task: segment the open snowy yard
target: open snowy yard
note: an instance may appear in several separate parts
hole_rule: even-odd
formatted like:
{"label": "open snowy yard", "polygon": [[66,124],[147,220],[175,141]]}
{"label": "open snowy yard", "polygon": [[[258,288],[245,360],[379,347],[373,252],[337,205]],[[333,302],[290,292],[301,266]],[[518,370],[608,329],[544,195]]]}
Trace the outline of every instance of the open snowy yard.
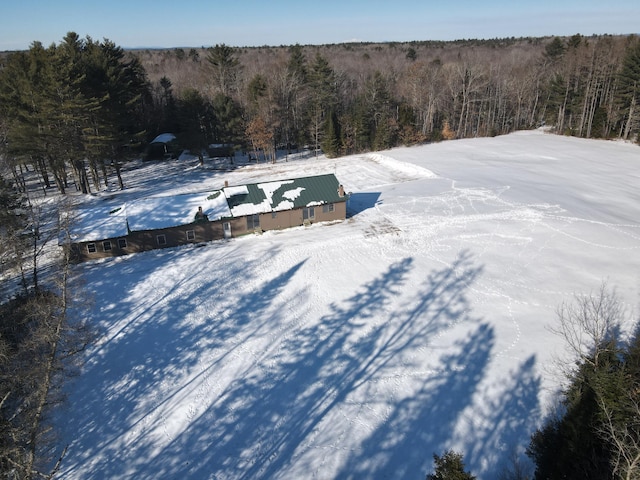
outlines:
{"label": "open snowy yard", "polygon": [[149,194],[203,191],[230,184],[334,172],[351,194],[346,222],[331,225],[321,224],[192,247],[156,251],[79,265],[75,270],[93,296],[88,315],[100,334],[86,355],[84,372],[68,384],[69,400],[57,417],[63,445],[70,445],[59,476],[66,479],[244,479],[423,478],[432,466],[432,454],[452,448],[464,453],[467,467],[480,478],[493,478],[515,453],[521,455],[551,402],[558,384],[552,359],[562,342],[548,331],[560,302],[597,289],[605,279],[637,319],[640,288],[640,147],[628,144],[562,137],[534,131],[487,139],[462,140],[335,159],[311,158],[248,166],[229,172],[197,167],[197,162],[183,161],[145,165],[125,173],[126,191],[101,194],[91,200],[105,206]]}

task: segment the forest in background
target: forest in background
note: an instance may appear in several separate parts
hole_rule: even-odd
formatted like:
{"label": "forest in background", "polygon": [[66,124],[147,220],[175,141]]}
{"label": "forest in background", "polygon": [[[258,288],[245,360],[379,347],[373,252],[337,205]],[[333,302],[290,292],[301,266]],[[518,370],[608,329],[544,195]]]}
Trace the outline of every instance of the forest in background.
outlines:
{"label": "forest in background", "polygon": [[[218,46],[208,49],[142,50],[134,52],[149,75],[158,99],[170,92],[178,98],[193,90],[211,100],[221,93],[232,97],[245,114],[246,120],[267,124],[276,145],[296,144],[319,145],[328,155],[340,155],[441,139],[496,135],[546,125],[553,126],[558,133],[593,138],[632,138],[638,127],[637,98],[638,66],[637,38],[632,36],[574,36],[566,38],[525,38],[372,44],[360,43],[314,46],[231,48],[225,52]],[[226,66],[227,74],[220,75],[220,70],[211,66]]]}
{"label": "forest in background", "polygon": [[640,123],[640,42],[637,36],[584,36],[451,41],[447,42],[374,43],[238,48],[222,45],[206,48],[147,50],[125,50],[108,40],[98,41],[70,32],[59,44],[46,47],[35,41],[28,51],[5,54],[0,65],[0,153],[15,182],[20,183],[20,168],[31,166],[39,171],[46,189],[55,184],[62,193],[71,182],[84,193],[102,188],[115,173],[122,189],[119,167],[130,158],[139,158],[150,141],[160,133],[175,133],[180,147],[200,155],[210,144],[227,144],[252,153],[256,159],[274,160],[278,149],[312,148],[330,157],[449,139],[501,135],[517,130],[547,126],[556,133],[591,138],[637,140]]}

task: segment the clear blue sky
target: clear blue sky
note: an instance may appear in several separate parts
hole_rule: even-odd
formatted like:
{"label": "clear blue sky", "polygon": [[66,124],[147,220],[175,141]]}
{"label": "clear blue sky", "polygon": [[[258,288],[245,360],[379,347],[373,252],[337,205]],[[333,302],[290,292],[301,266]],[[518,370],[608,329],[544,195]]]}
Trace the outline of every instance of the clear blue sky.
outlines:
{"label": "clear blue sky", "polygon": [[366,41],[370,42],[515,37],[525,36],[615,34],[640,33],[640,0],[618,0],[614,2],[599,0],[455,0],[451,2],[427,0],[203,0],[39,0],[8,0],[0,8],[0,50],[27,49],[35,39],[47,46],[61,41],[67,32],[73,31],[83,37],[88,35],[97,40],[107,38],[122,47],[199,47],[224,43],[231,46],[246,46],[339,43],[350,41]]}

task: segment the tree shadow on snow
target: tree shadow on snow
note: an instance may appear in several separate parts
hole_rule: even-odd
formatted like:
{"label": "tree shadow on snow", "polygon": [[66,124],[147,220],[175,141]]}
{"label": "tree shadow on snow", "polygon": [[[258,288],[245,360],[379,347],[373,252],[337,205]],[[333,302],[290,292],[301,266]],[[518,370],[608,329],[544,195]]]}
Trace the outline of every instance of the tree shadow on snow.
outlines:
{"label": "tree shadow on snow", "polygon": [[[483,271],[466,252],[448,267],[430,273],[421,286],[407,282],[414,263],[409,257],[390,266],[387,271],[364,285],[349,299],[331,304],[329,313],[319,320],[295,326],[287,316],[297,314],[274,310],[274,300],[304,264],[300,262],[247,295],[226,301],[234,305],[233,320],[191,324],[171,321],[193,312],[203,290],[215,297],[217,287],[208,284],[182,300],[184,307],[166,304],[159,298],[144,313],[145,321],[128,325],[126,334],[111,341],[85,374],[96,378],[80,387],[87,400],[71,424],[78,429],[77,451],[71,450],[62,473],[73,474],[75,465],[92,462],[102,478],[225,478],[250,479],[322,477],[351,478],[423,478],[431,465],[432,455],[448,449],[453,442],[464,445],[468,467],[475,472],[495,471],[503,457],[494,453],[531,432],[530,418],[535,418],[539,382],[533,372],[533,357],[516,367],[504,388],[504,396],[490,404],[483,418],[469,422],[467,436],[461,440],[456,430],[479,391],[492,355],[496,335],[490,324],[472,315],[466,293]],[[197,389],[220,382],[219,390],[210,386],[184,430],[160,440],[155,432],[162,415],[150,416]],[[175,386],[167,398],[154,398],[149,389],[154,385],[179,381],[179,373],[196,365],[198,351],[213,352],[204,369],[186,384]],[[232,355],[251,355],[232,373],[217,370]],[[243,348],[251,339],[273,337],[264,349],[248,353]],[[252,262],[240,266],[236,260],[232,278],[248,278]],[[128,383],[113,385],[116,375],[99,370],[114,368],[128,375]],[[399,293],[409,297],[406,309],[399,310],[391,303]],[[154,404],[146,407],[147,415],[135,416],[144,397]],[[467,335],[454,334],[449,344],[442,343],[452,329],[463,328]],[[367,435],[356,439],[350,434],[354,424]],[[282,324],[275,338],[273,324]],[[111,365],[122,357],[123,365]],[[424,357],[432,359],[426,369]],[[291,296],[306,296],[304,290]],[[92,446],[93,437],[101,440]]]}
{"label": "tree shadow on snow", "polygon": [[[93,320],[99,324],[104,337],[88,354],[81,381],[75,385],[73,412],[60,411],[67,435],[73,439],[64,461],[61,476],[72,476],[78,466],[90,464],[99,478],[114,478],[126,476],[125,472],[142,459],[129,459],[127,453],[140,452],[136,439],[152,427],[156,413],[197,388],[198,382],[252,335],[260,335],[273,319],[266,312],[273,300],[305,262],[299,263],[266,282],[256,291],[231,297],[226,289],[222,298],[217,280],[198,283],[197,278],[211,279],[203,270],[219,267],[227,269],[223,278],[241,282],[250,277],[255,265],[251,260],[244,263],[235,259],[228,264],[199,263],[194,251],[153,252],[154,258],[143,263],[149,270],[126,275],[129,265],[125,262],[96,266],[93,273],[104,280],[95,285],[95,303],[102,306]],[[200,365],[199,351],[223,349],[224,353],[186,384],[180,385],[183,373]],[[153,296],[147,299],[139,298],[133,290],[138,282],[159,282]],[[174,261],[183,256],[182,261],[194,256],[193,262],[180,272],[166,262],[168,258]],[[164,397],[156,393],[160,386],[167,386],[172,395]],[[154,479],[154,465],[147,465],[145,474]],[[116,304],[112,303],[113,289],[122,296]],[[196,289],[185,291],[184,285],[197,285]],[[192,317],[196,314],[205,316],[204,322]],[[233,336],[236,343],[230,346],[226,341]],[[231,312],[234,321],[225,320]],[[143,451],[142,455],[152,456],[150,451]],[[151,399],[152,405],[140,404]],[[129,320],[125,323],[117,323],[124,318]],[[109,325],[118,325],[110,330]]]}
{"label": "tree shadow on snow", "polygon": [[478,475],[496,477],[498,473],[514,467],[513,462],[517,461],[520,468],[533,467],[525,453],[531,435],[538,425],[541,414],[538,396],[541,380],[535,369],[535,356],[531,356],[515,367],[508,378],[502,379],[504,383],[500,387],[501,395],[483,396],[484,406],[484,413],[480,418],[471,419],[464,443],[466,464]]}

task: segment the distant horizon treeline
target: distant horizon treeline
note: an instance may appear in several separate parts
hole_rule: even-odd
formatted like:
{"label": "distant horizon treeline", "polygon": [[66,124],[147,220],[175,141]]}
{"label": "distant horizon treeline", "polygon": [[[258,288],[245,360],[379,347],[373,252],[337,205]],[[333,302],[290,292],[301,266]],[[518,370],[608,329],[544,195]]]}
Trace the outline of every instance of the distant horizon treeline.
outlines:
{"label": "distant horizon treeline", "polygon": [[118,168],[129,158],[140,155],[142,148],[159,133],[175,133],[181,146],[199,155],[210,143],[224,143],[255,152],[256,159],[273,160],[278,148],[296,149],[304,146],[323,151],[328,157],[450,139],[501,135],[517,130],[548,126],[557,133],[588,138],[613,138],[637,140],[640,123],[640,40],[635,35],[617,36],[612,35],[476,40],[372,43],[240,48],[221,44],[210,48],[125,50],[106,40],[99,42],[70,32],[59,44],[46,47],[35,41],[28,51],[13,52],[1,58],[0,77],[0,154],[19,184],[20,166],[28,164],[39,170],[47,187],[55,184],[63,193],[71,181],[84,192],[98,189],[114,173],[123,188]]}

